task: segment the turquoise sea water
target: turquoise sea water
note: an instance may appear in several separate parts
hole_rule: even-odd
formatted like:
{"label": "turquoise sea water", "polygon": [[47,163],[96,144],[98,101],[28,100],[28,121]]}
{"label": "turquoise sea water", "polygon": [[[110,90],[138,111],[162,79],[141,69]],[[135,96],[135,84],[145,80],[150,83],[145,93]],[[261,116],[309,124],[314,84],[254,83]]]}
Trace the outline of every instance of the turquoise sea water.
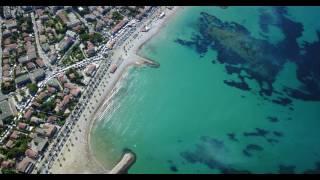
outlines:
{"label": "turquoise sea water", "polygon": [[[320,102],[293,99],[291,110],[284,106],[267,101],[259,95],[257,82],[253,80],[246,80],[253,90],[245,91],[228,86],[222,81],[238,78],[235,74],[226,73],[225,64],[211,62],[217,60],[217,51],[210,49],[202,56],[189,48],[175,42],[176,38],[189,39],[196,32],[197,22],[200,16],[200,12],[208,12],[223,21],[237,22],[249,30],[254,38],[261,39],[265,38],[259,26],[259,14],[262,9],[272,11],[270,7],[230,7],[223,9],[216,7],[188,7],[179,12],[160,33],[143,47],[140,53],[147,57],[160,63],[160,68],[132,68],[125,76],[113,98],[103,118],[96,123],[91,136],[93,151],[97,158],[109,168],[118,161],[124,148],[131,148],[137,154],[137,160],[128,173],[222,173],[221,169],[245,170],[255,173],[269,173],[290,172],[301,173],[307,170],[316,168],[316,163],[320,161],[320,117]],[[299,40],[299,45],[304,41],[312,42],[317,40],[316,31],[320,27],[314,21],[320,14],[320,8],[294,7],[288,7],[288,17],[302,23],[305,29]],[[286,62],[277,76],[273,86],[278,90],[285,86],[296,88],[301,86],[301,82],[296,78],[297,65],[292,62]],[[268,40],[272,45],[284,39],[284,34],[277,26],[269,26]],[[247,135],[260,130],[265,131],[265,135]],[[276,117],[277,121],[272,121],[267,117]]]}

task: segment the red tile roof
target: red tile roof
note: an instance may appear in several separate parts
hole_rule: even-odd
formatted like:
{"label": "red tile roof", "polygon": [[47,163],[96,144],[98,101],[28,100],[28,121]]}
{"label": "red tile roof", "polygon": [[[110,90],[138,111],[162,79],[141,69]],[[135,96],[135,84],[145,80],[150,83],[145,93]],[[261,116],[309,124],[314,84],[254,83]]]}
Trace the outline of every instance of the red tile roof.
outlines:
{"label": "red tile roof", "polygon": [[50,93],[54,93],[58,91],[53,87],[48,87],[48,92]]}
{"label": "red tile roof", "polygon": [[57,120],[57,117],[53,116],[49,116],[47,120],[48,123],[52,123]]}
{"label": "red tile roof", "polygon": [[25,111],[24,118],[28,120],[30,119],[33,112],[33,109],[29,109],[26,113]]}
{"label": "red tile roof", "polygon": [[16,131],[12,131],[14,132],[10,135],[10,139],[17,139],[18,138],[20,133],[19,132],[15,130]]}
{"label": "red tile roof", "polygon": [[12,161],[8,160],[7,161],[3,161],[1,164],[1,168],[8,168],[13,167],[14,163]]}
{"label": "red tile roof", "polygon": [[72,89],[77,88],[74,84],[70,83],[64,83],[64,88]]}
{"label": "red tile roof", "polygon": [[45,131],[46,136],[49,137],[53,136],[56,131],[57,131],[57,127],[56,126],[49,123],[45,123],[43,127]]}
{"label": "red tile roof", "polygon": [[18,128],[21,129],[26,129],[27,125],[26,123],[19,122],[18,124]]}
{"label": "red tile roof", "polygon": [[36,158],[38,155],[39,154],[31,149],[27,149],[25,152],[25,155],[30,158],[35,159],[36,159]]}
{"label": "red tile roof", "polygon": [[74,89],[73,89],[69,92],[75,97],[79,96],[81,92],[80,88],[76,88]]}
{"label": "red tile roof", "polygon": [[36,59],[36,62],[38,66],[42,68],[42,67],[46,66],[45,65],[42,59],[41,58],[37,58],[39,59]]}

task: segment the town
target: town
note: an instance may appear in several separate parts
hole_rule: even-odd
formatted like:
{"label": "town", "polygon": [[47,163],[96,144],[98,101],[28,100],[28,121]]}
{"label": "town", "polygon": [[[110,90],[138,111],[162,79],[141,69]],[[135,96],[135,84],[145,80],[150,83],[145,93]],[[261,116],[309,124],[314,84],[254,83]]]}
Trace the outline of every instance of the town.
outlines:
{"label": "town", "polygon": [[[61,146],[57,145],[65,142],[65,138],[72,130],[78,117],[85,105],[85,101],[89,99],[95,86],[101,79],[101,74],[114,73],[117,69],[117,65],[110,57],[114,49],[120,46],[137,28],[141,28],[141,32],[148,31],[150,27],[146,26],[140,27],[146,18],[157,11],[159,7],[147,6],[22,6],[2,6],[0,10],[0,22],[1,26],[0,37],[0,55],[0,71],[1,81],[0,106],[0,173],[4,174],[21,173],[47,173],[46,167],[51,165],[48,156],[52,159],[54,155],[53,151],[58,151]],[[165,14],[159,13],[158,17],[162,18]],[[53,146],[57,149],[48,148]]]}

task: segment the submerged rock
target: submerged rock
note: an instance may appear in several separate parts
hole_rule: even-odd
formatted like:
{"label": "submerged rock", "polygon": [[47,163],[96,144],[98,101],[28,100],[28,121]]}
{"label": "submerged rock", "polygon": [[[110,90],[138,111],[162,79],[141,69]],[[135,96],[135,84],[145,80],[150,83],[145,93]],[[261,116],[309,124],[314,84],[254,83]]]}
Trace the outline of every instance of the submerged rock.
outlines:
{"label": "submerged rock", "polygon": [[251,90],[251,89],[248,84],[243,81],[242,82],[238,82],[231,80],[224,80],[224,83],[230,86],[235,87],[239,89],[247,91]]}
{"label": "submerged rock", "polygon": [[[271,102],[285,106],[293,104],[291,98],[301,99],[308,101],[320,101],[320,62],[315,57],[320,57],[320,32],[317,32],[318,37],[318,41],[313,41],[312,43],[306,42],[300,47],[297,40],[301,36],[304,30],[303,24],[295,21],[288,17],[288,13],[286,7],[272,7],[260,11],[259,23],[260,27],[264,33],[261,35],[265,38],[259,39],[252,36],[249,30],[244,26],[236,22],[232,22],[224,21],[213,15],[203,11],[198,21],[198,33],[192,36],[191,40],[176,39],[177,43],[195,50],[202,56],[211,48],[217,51],[217,61],[222,64],[226,64],[226,69],[228,73],[238,73],[240,81],[224,81],[224,83],[232,87],[247,91],[252,89],[245,81],[241,80],[241,75],[238,71],[245,71],[248,77],[257,81],[260,89],[259,94],[264,97],[270,97],[274,93],[281,95],[276,99],[272,99]],[[286,87],[284,93],[279,93],[272,87],[278,74],[289,60],[297,65],[297,79],[304,85],[296,89]],[[280,41],[276,43],[270,43],[268,34],[270,25],[275,26],[283,32],[284,38]],[[239,65],[236,69],[232,67],[232,72],[229,70],[232,65]],[[301,55],[301,51],[307,52]]]}
{"label": "submerged rock", "polygon": [[288,98],[278,97],[278,99],[271,100],[273,101],[271,102],[284,106],[291,105],[292,104],[292,100]]}
{"label": "submerged rock", "polygon": [[234,136],[236,136],[235,133],[228,133],[227,136],[228,136],[230,140],[235,141],[240,141]]}
{"label": "submerged rock", "polygon": [[187,159],[187,162],[194,164],[195,163],[199,160],[198,159],[196,155],[190,152],[186,151],[185,152],[181,152],[180,154],[186,161]]}
{"label": "submerged rock", "polygon": [[266,117],[268,118],[270,122],[278,122],[280,120],[276,117],[270,116]]}
{"label": "submerged rock", "polygon": [[310,169],[305,171],[304,174],[320,174],[320,161],[316,161],[318,162],[315,162],[315,168],[314,169]]}
{"label": "submerged rock", "polygon": [[170,170],[174,172],[178,172],[178,170],[176,166],[170,166]]}
{"label": "submerged rock", "polygon": [[224,142],[220,140],[213,138],[211,138],[207,136],[201,136],[200,139],[204,142],[208,143],[209,144],[213,147],[217,149],[220,149],[224,147]]}
{"label": "submerged rock", "polygon": [[253,151],[261,151],[265,149],[261,146],[256,144],[250,144],[246,146],[246,150]]}
{"label": "submerged rock", "polygon": [[279,165],[279,169],[278,173],[281,174],[294,174],[295,172],[295,170],[296,166],[292,165]]}
{"label": "submerged rock", "polygon": [[279,143],[279,140],[271,138],[268,138],[267,141],[272,144],[277,143]]}
{"label": "submerged rock", "polygon": [[273,131],[273,134],[278,137],[282,137],[283,135],[283,133],[278,131]]}
{"label": "submerged rock", "polygon": [[264,137],[265,136],[269,133],[269,131],[261,128],[256,128],[257,132],[259,135]]}
{"label": "submerged rock", "polygon": [[268,131],[260,128],[256,128],[256,132],[244,132],[243,135],[247,137],[250,136],[257,136],[264,137],[270,132]]}
{"label": "submerged rock", "polygon": [[253,155],[247,151],[249,150],[244,149],[243,151],[242,151],[245,156],[247,157],[251,157]]}

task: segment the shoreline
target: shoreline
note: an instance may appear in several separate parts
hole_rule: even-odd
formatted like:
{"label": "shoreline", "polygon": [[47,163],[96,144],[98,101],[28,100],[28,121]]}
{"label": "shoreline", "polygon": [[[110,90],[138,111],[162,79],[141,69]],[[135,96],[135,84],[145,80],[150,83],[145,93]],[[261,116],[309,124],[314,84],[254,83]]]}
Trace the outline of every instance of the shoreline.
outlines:
{"label": "shoreline", "polygon": [[[138,40],[136,43],[131,43],[134,47],[130,49],[132,51],[129,51],[127,56],[123,59],[127,60],[127,62],[121,72],[116,83],[114,84],[112,89],[108,97],[103,101],[103,105],[99,107],[100,108],[96,111],[100,111],[94,117],[92,122],[90,126],[88,142],[89,146],[89,152],[94,159],[101,164],[96,158],[96,156],[92,153],[90,140],[92,129],[97,122],[97,120],[99,120],[104,117],[103,116],[108,105],[109,105],[109,101],[112,99],[113,93],[116,87],[116,85],[122,81],[124,77],[125,73],[127,73],[128,72],[130,68],[136,67],[140,67],[144,65],[150,66],[156,63],[158,67],[160,64],[146,57],[142,56],[139,52],[143,46],[147,43],[155,36],[160,32],[162,28],[164,28],[163,24],[168,23],[168,21],[180,10],[184,8],[180,7],[174,7],[174,9],[170,10],[169,11],[170,13],[167,15],[162,19],[160,19],[160,23],[155,25],[155,28],[149,31],[142,35],[143,36],[142,40]],[[122,159],[119,159],[118,163],[114,165],[117,166],[119,162],[120,163]],[[119,53],[120,47],[116,53]],[[166,12],[168,12],[168,8],[167,10],[166,8]],[[123,153],[122,156],[123,157],[125,153]],[[125,163],[124,166],[126,166]]]}
{"label": "shoreline", "polygon": [[[157,67],[158,63],[139,54],[141,47],[159,33],[162,28],[165,27],[167,22],[180,10],[185,8],[175,6],[173,9],[169,10],[165,7],[160,7],[165,9],[166,16],[161,19],[157,19],[156,22],[152,21],[151,29],[147,32],[140,32],[140,27],[134,32],[139,34],[137,38],[132,40],[132,35],[129,39],[130,41],[117,48],[112,56],[112,64],[117,64],[120,59],[124,59],[123,60],[114,74],[106,74],[99,85],[93,93],[93,98],[90,100],[86,109],[81,115],[78,122],[63,148],[57,159],[53,164],[49,171],[51,173],[109,173],[112,171],[106,168],[97,158],[93,153],[90,141],[92,130],[95,124],[102,118],[105,113],[106,108],[111,100],[117,84],[121,82],[125,73],[132,67],[137,67],[147,65]],[[129,164],[122,164],[123,168],[127,167]],[[126,52],[125,51],[126,46],[130,46]],[[154,16],[158,16],[156,12]],[[90,112],[92,108],[93,112]],[[119,162],[121,162],[120,158]]]}

